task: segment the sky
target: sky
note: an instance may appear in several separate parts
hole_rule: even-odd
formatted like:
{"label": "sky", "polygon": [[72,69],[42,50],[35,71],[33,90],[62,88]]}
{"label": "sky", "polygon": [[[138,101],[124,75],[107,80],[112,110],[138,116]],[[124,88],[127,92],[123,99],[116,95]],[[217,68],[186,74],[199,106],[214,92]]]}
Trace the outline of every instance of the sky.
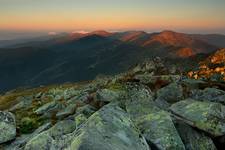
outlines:
{"label": "sky", "polygon": [[65,32],[79,31],[108,30],[113,31],[136,30],[143,30],[149,32],[165,30],[172,30],[190,33],[218,33],[225,34],[225,0],[0,0],[0,31],[5,33],[18,31],[22,32],[35,31],[60,32],[67,31]]}

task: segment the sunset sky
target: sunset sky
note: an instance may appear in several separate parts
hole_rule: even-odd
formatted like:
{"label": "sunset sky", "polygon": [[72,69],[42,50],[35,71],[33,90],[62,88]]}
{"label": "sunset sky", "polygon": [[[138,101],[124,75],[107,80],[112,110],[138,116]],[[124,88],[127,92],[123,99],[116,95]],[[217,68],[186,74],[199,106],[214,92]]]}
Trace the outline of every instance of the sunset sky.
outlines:
{"label": "sunset sky", "polygon": [[185,32],[196,33],[221,33],[225,34],[225,0],[0,0],[0,30],[3,31],[61,31],[77,31],[81,30],[88,31],[101,29],[114,31],[129,30],[133,30],[158,31],[166,29]]}

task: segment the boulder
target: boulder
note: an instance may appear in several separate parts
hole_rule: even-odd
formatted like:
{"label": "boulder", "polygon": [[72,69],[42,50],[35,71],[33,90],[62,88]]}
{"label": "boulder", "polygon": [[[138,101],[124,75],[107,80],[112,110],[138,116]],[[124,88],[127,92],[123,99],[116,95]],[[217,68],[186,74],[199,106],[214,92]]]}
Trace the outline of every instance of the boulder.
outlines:
{"label": "boulder", "polygon": [[76,128],[75,122],[71,120],[63,120],[65,121],[61,121],[56,124],[51,128],[41,133],[29,140],[25,146],[25,150],[51,150],[62,149],[62,147],[64,147],[67,141],[64,138],[63,140],[63,136],[73,132]]}
{"label": "boulder", "polygon": [[158,108],[153,101],[153,97],[151,96],[151,92],[145,88],[140,86],[139,88],[131,89],[129,92],[130,94],[127,100],[126,105],[126,109],[129,114],[136,125],[141,131],[143,135],[151,147],[153,147],[160,150],[173,149],[179,149],[184,150],[185,149],[180,137],[176,130],[169,113]]}
{"label": "boulder", "polygon": [[216,137],[221,136],[225,134],[225,106],[219,103],[207,102],[202,102],[190,99],[186,99],[186,100],[178,102],[174,104],[170,107],[171,112],[178,118],[182,120],[190,125],[206,132]]}
{"label": "boulder", "polygon": [[65,88],[67,89],[59,87],[58,88],[54,88],[50,89],[47,93],[44,94],[47,96],[51,96],[54,100],[58,101],[56,100],[64,99],[66,100],[78,94],[80,91],[77,91],[76,88],[70,87],[72,88]]}
{"label": "boulder", "polygon": [[118,90],[102,89],[101,89],[96,92],[96,96],[97,100],[102,101],[100,102],[104,102],[106,103],[118,100],[122,95],[122,93]]}
{"label": "boulder", "polygon": [[155,105],[161,109],[168,111],[170,106],[172,105],[170,104],[166,101],[162,99],[157,99],[153,102],[155,102]]}
{"label": "boulder", "polygon": [[136,73],[143,72],[141,73],[146,72],[152,72],[156,70],[156,66],[154,62],[152,61],[146,61],[141,64],[136,65],[132,70],[133,73]]}
{"label": "boulder", "polygon": [[80,103],[84,102],[88,99],[89,95],[89,93],[85,91],[81,91],[83,90],[79,91],[79,93],[75,94],[77,95],[72,97],[65,102],[68,104],[73,104],[79,102]]}
{"label": "boulder", "polygon": [[26,145],[24,149],[25,150],[55,150],[56,148],[56,144],[57,144],[55,140],[45,132],[42,133],[35,137],[30,140]]}
{"label": "boulder", "polygon": [[144,115],[139,118],[135,120],[136,125],[137,125],[143,134],[150,146],[155,147],[160,150],[174,149],[185,150],[185,148],[179,135],[173,123],[169,113],[165,111],[161,110],[160,110]]}
{"label": "boulder", "polygon": [[77,106],[76,104],[71,104],[68,106],[64,109],[63,109],[56,114],[56,117],[60,119],[64,118],[75,113]]}
{"label": "boulder", "polygon": [[87,117],[83,114],[80,114],[74,117],[76,118],[74,119],[76,124],[76,128],[78,128],[84,123],[87,121]]}
{"label": "boulder", "polygon": [[154,75],[151,73],[147,73],[149,74],[139,74],[134,76],[134,79],[138,80],[142,83],[144,84],[148,84],[154,86],[152,85],[157,86],[154,84],[159,84],[159,82],[166,84],[173,82],[179,81],[181,77],[178,75]]}
{"label": "boulder", "polygon": [[186,150],[216,150],[216,147],[213,142],[211,138],[207,136],[202,132],[201,131],[197,131],[190,126],[186,124],[181,121],[177,121],[175,125],[176,125],[176,129],[178,130],[179,134],[182,139],[182,140],[185,145]]}
{"label": "boulder", "polygon": [[67,149],[82,150],[149,150],[149,148],[145,141],[141,136],[139,132],[130,119],[128,114],[116,105],[110,104],[105,106],[91,116],[87,121],[78,131],[74,133],[74,137],[71,142]]}
{"label": "boulder", "polygon": [[157,99],[163,100],[170,104],[172,104],[181,100],[184,99],[183,93],[183,89],[181,85],[175,82],[173,83],[172,83],[167,86],[162,88],[157,91]]}
{"label": "boulder", "polygon": [[187,78],[189,79],[183,79],[181,82],[183,85],[189,89],[200,89],[206,85],[206,82],[201,80],[195,79],[191,79]]}
{"label": "boulder", "polygon": [[13,142],[4,146],[4,149],[7,150],[19,150],[23,149],[25,145],[28,141],[36,136],[42,132],[50,128],[51,127],[51,123],[45,123],[45,124],[41,126],[32,133],[30,134],[23,134],[17,137],[16,138]]}
{"label": "boulder", "polygon": [[225,105],[225,91],[219,89],[213,88],[206,88],[203,90],[192,90],[191,96],[189,96],[193,99],[201,101],[204,101],[217,102]]}
{"label": "boulder", "polygon": [[50,102],[46,104],[45,104],[37,109],[35,112],[36,114],[40,115],[45,113],[56,106],[57,105],[56,101],[51,101],[53,102]]}
{"label": "boulder", "polygon": [[86,117],[90,117],[96,110],[94,107],[88,104],[87,105],[80,107],[77,108],[75,116],[80,114],[84,114]]}
{"label": "boulder", "polygon": [[16,135],[16,124],[15,117],[12,113],[8,112],[0,111],[0,144],[2,144],[3,143],[14,139]]}

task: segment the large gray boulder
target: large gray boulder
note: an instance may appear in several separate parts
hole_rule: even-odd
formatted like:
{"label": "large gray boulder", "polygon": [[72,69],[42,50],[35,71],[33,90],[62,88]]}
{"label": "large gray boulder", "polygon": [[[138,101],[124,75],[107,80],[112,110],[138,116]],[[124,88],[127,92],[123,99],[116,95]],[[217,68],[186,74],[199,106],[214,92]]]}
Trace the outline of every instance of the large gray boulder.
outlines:
{"label": "large gray boulder", "polygon": [[9,141],[15,138],[16,134],[16,124],[15,117],[12,113],[8,112],[0,111],[0,144],[4,143],[5,142]]}
{"label": "large gray boulder", "polygon": [[88,104],[81,107],[78,107],[76,111],[76,114],[83,114],[88,117],[90,117],[96,110],[97,109],[92,106]]}
{"label": "large gray boulder", "polygon": [[76,112],[77,104],[71,104],[69,105],[65,108],[61,110],[58,112],[57,111],[56,117],[60,119],[64,118],[75,113]]}
{"label": "large gray boulder", "polygon": [[61,121],[56,124],[51,128],[41,133],[29,140],[25,146],[25,150],[49,150],[62,149],[62,147],[68,142],[62,137],[68,134],[73,132],[76,128],[76,126],[75,121],[69,120],[63,120],[65,121]]}
{"label": "large gray boulder", "polygon": [[123,92],[118,90],[105,89],[101,89],[96,92],[96,97],[98,101],[99,99],[99,101],[107,103],[107,102],[111,102],[119,100],[123,95]]}
{"label": "large gray boulder", "polygon": [[186,99],[188,100],[181,101],[172,105],[170,108],[171,112],[178,118],[182,120],[190,125],[206,132],[216,137],[219,136],[225,135],[225,106],[219,103],[207,102],[203,102],[190,99]]}
{"label": "large gray boulder", "polygon": [[182,150],[186,149],[185,148],[179,135],[176,130],[169,113],[160,109],[156,107],[153,101],[153,97],[151,96],[151,92],[147,89],[143,87],[139,86],[139,88],[131,89],[129,93],[131,93],[130,94],[126,103],[126,109],[137,126],[139,128],[149,144],[153,147],[155,147],[160,150],[175,149]]}
{"label": "large gray boulder", "polygon": [[23,134],[17,137],[16,138],[14,141],[9,144],[5,145],[4,146],[4,150],[23,150],[24,147],[27,142],[42,132],[50,128],[51,127],[51,123],[45,123],[45,124],[41,126],[32,133],[30,134]]}
{"label": "large gray boulder", "polygon": [[149,148],[145,141],[141,136],[139,132],[130,119],[128,114],[116,105],[110,104],[105,106],[91,116],[87,121],[78,131],[74,133],[74,137],[71,143],[67,148],[69,150],[149,150]]}
{"label": "large gray boulder", "polygon": [[203,90],[192,90],[191,96],[190,97],[196,100],[203,101],[217,102],[223,104],[225,104],[225,91],[219,89],[213,88],[206,88]]}
{"label": "large gray boulder", "polygon": [[40,107],[36,110],[35,109],[35,113],[39,115],[43,114],[56,107],[57,103],[56,101],[52,101],[48,103],[47,103]]}
{"label": "large gray boulder", "polygon": [[186,79],[181,80],[181,84],[187,88],[188,89],[200,89],[204,87],[207,83],[206,82],[201,80],[195,79],[186,78]]}
{"label": "large gray boulder", "polygon": [[202,132],[201,131],[197,131],[190,126],[186,124],[181,121],[177,121],[175,125],[176,125],[176,129],[178,130],[180,137],[181,135],[182,140],[185,145],[186,150],[216,150],[216,148],[211,138],[207,136]]}
{"label": "large gray boulder", "polygon": [[172,104],[181,100],[184,99],[183,90],[182,86],[179,84],[175,82],[173,83],[172,83],[167,86],[162,88],[157,91],[157,99],[159,100],[163,100],[170,104]]}

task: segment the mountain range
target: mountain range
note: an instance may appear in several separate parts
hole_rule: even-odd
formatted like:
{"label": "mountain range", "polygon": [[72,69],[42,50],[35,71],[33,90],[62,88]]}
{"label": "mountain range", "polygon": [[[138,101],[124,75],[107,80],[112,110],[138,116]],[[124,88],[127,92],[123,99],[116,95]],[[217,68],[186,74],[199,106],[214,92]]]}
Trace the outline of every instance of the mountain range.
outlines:
{"label": "mountain range", "polygon": [[90,80],[101,74],[108,75],[112,75],[127,70],[132,66],[143,61],[157,56],[161,57],[174,65],[179,65],[183,70],[187,64],[191,63],[191,66],[198,63],[203,58],[215,52],[219,49],[225,47],[225,35],[209,35],[187,34],[170,31],[165,31],[157,33],[149,33],[141,31],[114,32],[100,31],[95,31],[88,33],[63,33],[61,34],[30,39],[6,41],[0,41],[0,68],[1,72],[0,77],[0,91],[4,91],[23,86],[38,86],[42,85],[77,81]]}

